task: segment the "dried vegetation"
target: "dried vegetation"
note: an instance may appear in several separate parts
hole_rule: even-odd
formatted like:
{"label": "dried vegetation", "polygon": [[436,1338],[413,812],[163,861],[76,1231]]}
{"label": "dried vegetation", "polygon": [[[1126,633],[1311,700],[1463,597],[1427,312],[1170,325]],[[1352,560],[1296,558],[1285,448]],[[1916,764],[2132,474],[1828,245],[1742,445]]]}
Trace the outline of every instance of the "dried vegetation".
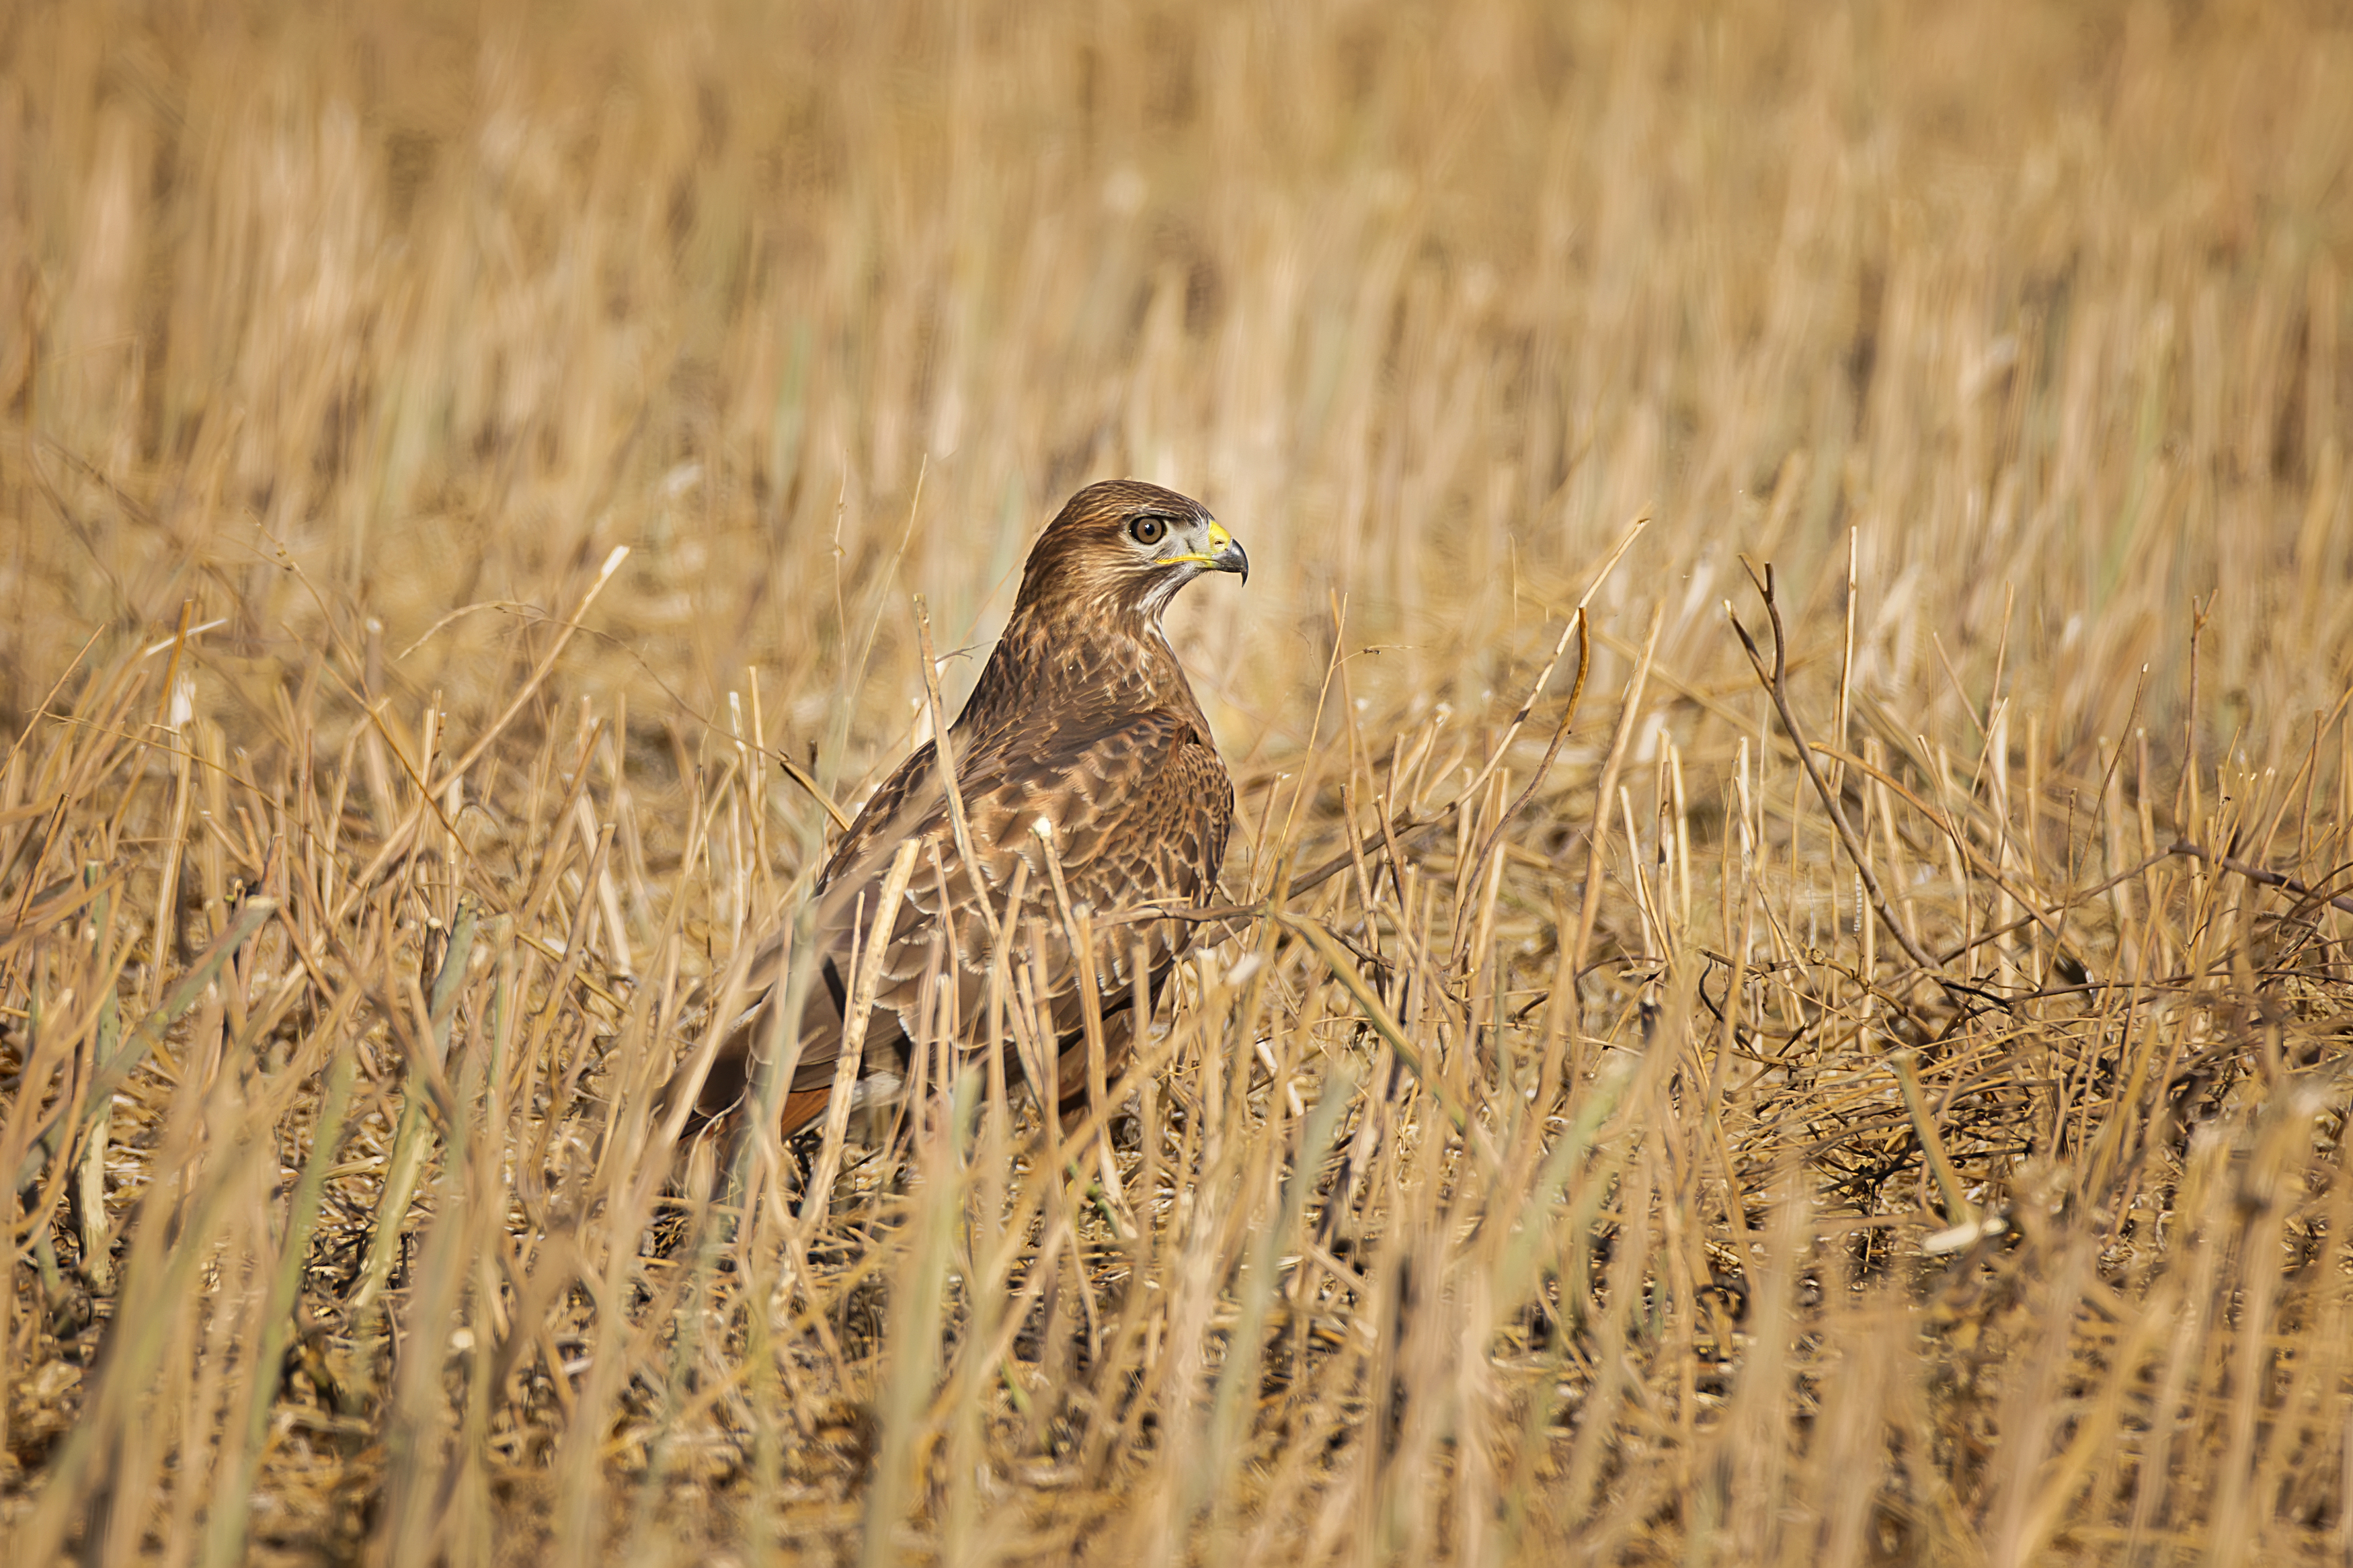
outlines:
{"label": "dried vegetation", "polygon": [[[1462,6],[142,6],[98,2],[0,17],[0,1167],[14,1173],[0,1329],[0,1527],[11,1562],[1598,1562],[1766,1563],[2342,1561],[2353,1536],[2352,960],[2353,773],[2346,436],[2353,36],[2327,5]],[[1205,495],[1261,569],[1191,591],[1176,626],[1241,789],[1226,926],[1108,1122],[1063,1131],[957,1088],[723,1172],[650,1120],[651,1088],[696,1040],[685,998],[801,889],[833,822],[928,726],[912,595],[927,602],[952,701],[1004,613],[1029,532],[1078,481],[1122,471]]]}

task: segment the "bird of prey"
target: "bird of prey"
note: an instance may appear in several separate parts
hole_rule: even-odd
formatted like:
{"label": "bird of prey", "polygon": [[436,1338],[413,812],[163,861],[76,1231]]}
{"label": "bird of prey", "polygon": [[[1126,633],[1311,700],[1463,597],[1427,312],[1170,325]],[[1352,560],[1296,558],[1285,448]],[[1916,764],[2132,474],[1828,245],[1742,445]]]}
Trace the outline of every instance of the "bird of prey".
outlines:
{"label": "bird of prey", "polygon": [[[783,1043],[787,934],[772,935],[750,962],[750,1002],[730,1023],[698,1086],[691,1057],[664,1093],[665,1105],[693,1095],[692,1123],[738,1117],[771,1050],[790,1058],[792,1077],[778,1091],[779,1132],[788,1137],[826,1112],[861,978],[872,994],[852,1085],[853,1105],[892,1100],[934,1041],[961,1058],[1002,1023],[1007,1079],[1040,1078],[1066,1122],[1085,1109],[1091,1072],[1116,1076],[1155,998],[1193,939],[1193,924],[1167,919],[1104,926],[1082,953],[1069,936],[1092,915],[1201,902],[1215,888],[1232,818],[1233,789],[1201,710],[1161,625],[1174,595],[1204,572],[1249,573],[1245,551],[1200,503],[1157,485],[1114,479],[1075,493],[1033,544],[1010,619],[949,734],[945,768],[936,741],[917,748],[872,795],[823,868],[815,892],[816,973],[797,1023],[797,1051]],[[1102,1056],[1090,1060],[1089,1026],[1097,1026]],[[1094,1019],[1082,993],[1092,975]]]}

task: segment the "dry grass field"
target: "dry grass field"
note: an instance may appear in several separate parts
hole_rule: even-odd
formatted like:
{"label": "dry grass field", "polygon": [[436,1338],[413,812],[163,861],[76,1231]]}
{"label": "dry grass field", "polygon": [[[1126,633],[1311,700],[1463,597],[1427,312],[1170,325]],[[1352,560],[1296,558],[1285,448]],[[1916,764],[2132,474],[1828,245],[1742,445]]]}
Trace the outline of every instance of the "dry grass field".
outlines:
{"label": "dry grass field", "polygon": [[[0,1313],[0,1556],[14,1563],[2345,1563],[2353,1539],[2353,511],[2344,463],[2353,391],[2353,17],[2323,3],[1455,5],[250,4],[25,0],[0,14],[0,1128],[10,1271]],[[1237,780],[1230,904],[1109,1114],[1066,1131],[959,1079],[835,1137],[684,1148],[651,1090],[701,1037],[695,989],[791,913],[837,822],[929,728],[917,600],[953,705],[1004,619],[1028,540],[1079,483],[1126,473],[1203,497],[1258,568],[1190,588],[1170,622]]]}

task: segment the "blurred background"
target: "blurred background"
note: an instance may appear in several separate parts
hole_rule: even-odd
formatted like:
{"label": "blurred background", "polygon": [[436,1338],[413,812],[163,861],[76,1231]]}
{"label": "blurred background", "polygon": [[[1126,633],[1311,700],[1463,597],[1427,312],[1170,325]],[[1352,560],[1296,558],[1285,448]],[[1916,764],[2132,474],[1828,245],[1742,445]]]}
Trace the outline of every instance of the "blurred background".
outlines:
{"label": "blurred background", "polygon": [[[0,1326],[0,1556],[231,1563],[249,1539],[290,1562],[731,1561],[927,1552],[939,1561],[1936,1563],[2335,1561],[2350,1551],[2353,1180],[2342,1157],[2353,952],[2353,524],[2344,460],[2353,389],[2353,12],[2318,0],[1166,4],[18,2],[0,8],[0,1165],[21,1173]],[[950,701],[970,688],[1036,531],[1080,484],[1125,473],[1198,496],[1249,548],[1252,576],[1196,586],[1170,619],[1242,795],[1229,890],[1263,890],[1271,853],[1342,870],[1188,972],[1133,1131],[1088,1190],[994,1116],[980,1145],[934,1116],[908,1167],[826,1150],[728,1210],[647,1123],[691,984],[784,910],[828,824],[756,743],[850,805],[928,729],[911,595],[928,604]],[[1724,619],[1760,623],[1740,556],[1777,568],[1797,712],[1862,755],[1815,794]],[[1588,589],[1596,666],[1565,751],[1566,671],[1528,695]],[[412,1066],[447,1048],[452,1095],[412,1093]],[[1819,801],[1864,823],[1841,847]]]}
{"label": "blurred background", "polygon": [[[193,598],[208,710],[264,722],[269,688],[322,636],[347,650],[353,679],[479,713],[520,675],[532,616],[567,602],[616,543],[638,552],[592,619],[587,688],[708,715],[757,668],[774,740],[801,749],[854,697],[860,757],[903,743],[916,695],[905,593],[927,595],[945,647],[981,648],[1002,620],[1028,539],[1082,481],[1134,473],[1201,496],[1252,551],[1249,588],[1189,594],[1174,616],[1229,752],[1300,747],[1342,604],[1358,691],[1476,703],[1551,637],[1597,557],[1640,514],[1653,521],[1603,597],[1604,627],[1630,636],[1662,604],[1662,667],[1702,684],[1742,676],[1720,616],[1742,551],[1778,564],[1791,609],[1840,610],[1853,538],[1857,687],[1927,721],[1986,703],[1998,660],[2063,754],[2125,724],[2145,665],[2144,719],[2181,717],[2193,597],[2207,605],[2198,716],[2218,742],[2334,701],[2346,665],[2345,310],[2353,66],[2344,13],[2330,5],[1968,3],[1942,5],[23,5],[0,32],[0,712],[19,724],[86,638],[164,637]],[[872,687],[846,668],[873,623]]]}

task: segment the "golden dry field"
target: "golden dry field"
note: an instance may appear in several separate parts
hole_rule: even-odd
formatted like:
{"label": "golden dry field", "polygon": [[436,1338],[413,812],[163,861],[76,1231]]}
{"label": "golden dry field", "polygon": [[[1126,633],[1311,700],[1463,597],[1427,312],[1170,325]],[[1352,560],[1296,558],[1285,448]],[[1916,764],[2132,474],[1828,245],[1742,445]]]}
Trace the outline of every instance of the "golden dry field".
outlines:
{"label": "golden dry field", "polygon": [[[2353,15],[2327,3],[1410,5],[278,4],[24,0],[0,10],[0,1140],[11,1275],[0,1305],[0,1557],[13,1563],[1716,1564],[2344,1563],[2353,1541]],[[918,605],[953,707],[1005,619],[1029,540],[1079,484],[1124,473],[1199,495],[1248,546],[1256,572],[1189,588],[1170,618],[1240,796],[1219,922],[1110,1107],[1067,1129],[961,1079],[826,1134],[687,1147],[653,1089],[706,1036],[696,988],[793,913],[839,821],[933,725]]]}

